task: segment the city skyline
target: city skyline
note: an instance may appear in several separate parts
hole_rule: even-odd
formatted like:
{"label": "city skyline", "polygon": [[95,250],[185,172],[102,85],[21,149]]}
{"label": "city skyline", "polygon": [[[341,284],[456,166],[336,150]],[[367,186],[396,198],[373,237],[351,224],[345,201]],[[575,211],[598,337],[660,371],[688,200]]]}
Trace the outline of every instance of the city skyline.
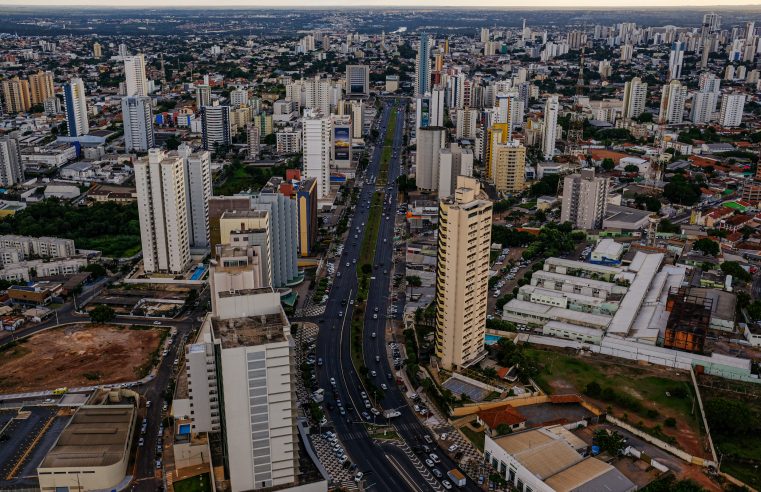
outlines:
{"label": "city skyline", "polygon": [[[242,8],[300,8],[304,9],[338,7],[349,7],[355,9],[368,8],[454,8],[461,7],[499,9],[527,9],[525,3],[519,0],[479,0],[475,2],[468,2],[464,0],[416,0],[408,2],[401,0],[363,0],[356,2],[349,0],[288,0],[284,2],[275,2],[271,0],[223,0],[215,3],[211,9],[231,7]],[[622,8],[640,8],[647,9],[656,8],[693,7],[721,9],[721,8],[761,6],[761,0],[725,0],[719,4],[716,0],[689,0],[686,4],[677,0],[534,0],[530,9],[581,9],[604,10]],[[73,3],[60,0],[4,0],[0,6],[27,7],[87,7],[125,9],[150,6],[160,8],[187,8],[198,7],[211,8],[205,0],[128,0],[117,2],[104,2],[100,0],[77,0]]]}

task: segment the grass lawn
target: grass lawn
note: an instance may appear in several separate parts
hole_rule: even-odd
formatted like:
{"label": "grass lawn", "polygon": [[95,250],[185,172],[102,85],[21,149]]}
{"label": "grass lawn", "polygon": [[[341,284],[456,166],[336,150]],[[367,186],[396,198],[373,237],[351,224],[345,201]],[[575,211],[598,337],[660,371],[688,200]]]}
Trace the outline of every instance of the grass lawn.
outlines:
{"label": "grass lawn", "polygon": [[460,430],[464,433],[467,438],[471,441],[476,448],[483,452],[484,448],[485,438],[484,432],[477,432],[473,430],[468,427],[462,427]]}
{"label": "grass lawn", "polygon": [[173,484],[175,492],[211,492],[212,488],[211,487],[210,479],[208,474],[204,474],[193,477],[176,482]]}
{"label": "grass lawn", "polygon": [[721,467],[721,471],[731,475],[741,480],[748,485],[756,489],[761,488],[761,476],[756,468],[750,464],[733,462],[726,459],[722,461]]}
{"label": "grass lawn", "polygon": [[393,109],[391,112],[384,139],[384,146],[382,150],[379,172],[377,183],[382,186],[387,184],[388,170],[389,164],[391,159],[394,135],[396,124],[397,109]]}

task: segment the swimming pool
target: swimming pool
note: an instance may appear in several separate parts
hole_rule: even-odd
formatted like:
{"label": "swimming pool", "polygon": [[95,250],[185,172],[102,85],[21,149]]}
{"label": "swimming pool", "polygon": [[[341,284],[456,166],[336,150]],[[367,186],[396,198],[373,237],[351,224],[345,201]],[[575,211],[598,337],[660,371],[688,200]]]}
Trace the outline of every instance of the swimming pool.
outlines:
{"label": "swimming pool", "polygon": [[190,278],[190,280],[198,280],[202,278],[206,271],[206,269],[205,265],[198,265],[196,269]]}
{"label": "swimming pool", "polygon": [[190,434],[191,425],[189,424],[180,424],[179,427],[178,434],[181,435],[185,435]]}
{"label": "swimming pool", "polygon": [[485,337],[485,344],[488,345],[492,345],[497,343],[502,337],[500,336],[490,334],[486,334]]}

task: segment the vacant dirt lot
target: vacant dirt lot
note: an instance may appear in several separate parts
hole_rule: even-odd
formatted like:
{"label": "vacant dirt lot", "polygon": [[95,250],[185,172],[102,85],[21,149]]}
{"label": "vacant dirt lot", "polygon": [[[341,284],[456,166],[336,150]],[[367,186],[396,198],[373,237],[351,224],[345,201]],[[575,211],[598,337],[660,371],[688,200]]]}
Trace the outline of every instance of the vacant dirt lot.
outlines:
{"label": "vacant dirt lot", "polygon": [[158,329],[132,329],[128,327],[112,325],[96,325],[84,323],[37,334],[16,345],[0,352],[0,393],[12,393],[68,387],[86,386],[98,384],[132,381],[140,376],[140,368],[145,365],[160,343],[162,331]]}

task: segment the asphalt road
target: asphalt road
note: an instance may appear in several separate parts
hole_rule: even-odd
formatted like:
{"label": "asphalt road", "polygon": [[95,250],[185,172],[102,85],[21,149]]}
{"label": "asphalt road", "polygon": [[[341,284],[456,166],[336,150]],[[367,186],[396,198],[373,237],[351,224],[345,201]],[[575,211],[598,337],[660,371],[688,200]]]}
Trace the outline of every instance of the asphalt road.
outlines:
{"label": "asphalt road", "polygon": [[[337,273],[320,327],[317,345],[317,356],[323,358],[324,364],[319,373],[319,385],[326,390],[326,401],[334,404],[334,409],[327,412],[334,428],[351,459],[365,475],[362,482],[366,490],[392,491],[411,490],[417,491],[444,490],[437,481],[428,482],[405,453],[398,448],[375,444],[368,434],[361,412],[366,411],[361,393],[364,389],[352,363],[350,352],[350,322],[357,290],[356,263],[365,230],[362,224],[367,222],[372,194],[378,189],[375,184],[367,184],[378,174],[382,149],[382,141],[390,115],[390,103],[385,103],[378,127],[381,144],[375,147],[349,228],[349,234],[338,266]],[[375,264],[366,311],[363,341],[365,364],[369,369],[377,372],[374,382],[378,387],[382,382],[389,387],[379,402],[374,402],[377,410],[398,409],[402,414],[390,422],[410,447],[425,444],[424,437],[428,432],[412,411],[392,378],[388,379],[387,374],[393,372],[388,360],[386,320],[390,279],[393,274],[392,262],[395,213],[397,209],[396,180],[399,174],[399,156],[401,149],[405,114],[403,105],[398,109],[392,154],[384,203],[384,213],[389,219],[382,218],[377,240]],[[337,395],[347,409],[346,416],[340,415],[331,392],[330,378],[335,378]],[[439,467],[444,472],[456,466],[443,453],[439,452],[442,463]],[[479,490],[470,482],[466,490]],[[381,415],[377,420],[379,424],[387,424]]]}

